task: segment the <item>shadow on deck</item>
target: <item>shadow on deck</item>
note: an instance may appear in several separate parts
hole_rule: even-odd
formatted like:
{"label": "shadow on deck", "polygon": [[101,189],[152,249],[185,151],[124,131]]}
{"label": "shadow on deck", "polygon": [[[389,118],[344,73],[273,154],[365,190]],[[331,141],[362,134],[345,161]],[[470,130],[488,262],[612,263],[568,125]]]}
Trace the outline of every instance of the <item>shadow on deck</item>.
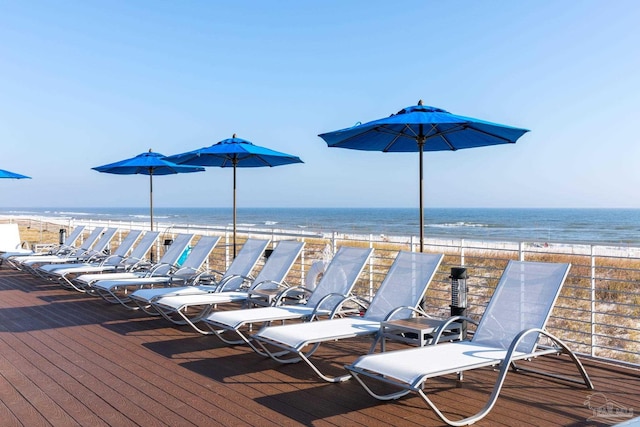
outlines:
{"label": "shadow on deck", "polygon": [[[385,403],[372,399],[353,381],[340,384],[327,384],[317,379],[305,365],[281,365],[256,355],[244,346],[229,346],[210,336],[200,336],[186,328],[177,328],[162,319],[127,310],[12,270],[2,269],[0,275],[0,412],[4,425],[144,425],[255,425],[259,426],[282,425],[442,425],[416,396]],[[628,419],[629,411],[640,413],[640,371],[591,360],[583,360],[596,387],[595,391],[528,374],[509,374],[495,409],[477,425],[529,426],[552,425],[578,426],[589,425],[608,425]],[[430,386],[436,401],[453,416],[467,416],[483,405],[495,377],[493,370],[485,369],[466,374],[462,386],[452,378],[433,380]],[[355,340],[326,345],[318,357],[338,369],[368,349],[368,342]],[[564,358],[541,358],[536,363],[573,373],[573,366]]]}

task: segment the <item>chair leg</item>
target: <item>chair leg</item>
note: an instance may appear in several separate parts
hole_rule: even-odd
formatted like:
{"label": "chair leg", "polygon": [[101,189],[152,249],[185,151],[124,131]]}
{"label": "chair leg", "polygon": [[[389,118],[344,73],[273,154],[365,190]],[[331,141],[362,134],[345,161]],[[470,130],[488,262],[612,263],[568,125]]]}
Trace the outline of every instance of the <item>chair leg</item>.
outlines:
{"label": "chair leg", "polygon": [[584,385],[589,389],[594,389],[594,386],[583,365],[573,351],[566,346],[560,339],[545,331],[539,331],[540,334],[546,336],[556,343],[559,348],[554,351],[552,349],[552,353],[557,354],[564,354],[568,355],[576,367],[581,376],[581,380],[579,379],[563,375],[556,374],[532,368],[523,367],[513,362],[512,363],[515,372],[529,372],[566,381]]}

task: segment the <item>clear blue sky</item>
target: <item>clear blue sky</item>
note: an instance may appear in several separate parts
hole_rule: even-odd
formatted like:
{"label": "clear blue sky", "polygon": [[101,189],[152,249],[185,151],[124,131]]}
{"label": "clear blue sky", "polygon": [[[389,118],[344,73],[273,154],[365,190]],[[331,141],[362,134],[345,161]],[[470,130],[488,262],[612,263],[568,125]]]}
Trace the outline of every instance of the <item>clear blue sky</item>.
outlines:
{"label": "clear blue sky", "polygon": [[[635,125],[640,119],[640,1],[370,1],[40,1],[0,0],[0,168],[33,176],[32,180],[0,180],[0,207],[148,206],[148,179],[144,176],[116,176],[91,171],[92,167],[130,157],[149,149],[168,155],[205,147],[235,134],[254,143],[301,157],[306,164],[238,171],[238,205],[246,207],[396,207],[418,207],[418,157],[412,153],[389,154],[328,148],[317,134],[384,117],[420,100],[458,114],[530,129],[516,144],[425,155],[425,206],[434,207],[640,207],[640,135]],[[155,206],[231,207],[232,170],[211,168],[202,173],[155,178]]]}

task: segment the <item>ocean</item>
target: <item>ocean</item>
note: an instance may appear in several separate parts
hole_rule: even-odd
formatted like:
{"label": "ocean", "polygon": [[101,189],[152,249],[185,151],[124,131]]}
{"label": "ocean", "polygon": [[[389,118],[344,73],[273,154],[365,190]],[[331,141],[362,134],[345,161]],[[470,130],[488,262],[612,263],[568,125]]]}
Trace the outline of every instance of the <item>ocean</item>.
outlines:
{"label": "ocean", "polygon": [[[513,241],[610,244],[621,246],[640,246],[640,209],[553,209],[499,208],[425,208],[425,237]],[[408,208],[237,208],[237,225],[242,228],[279,229],[312,232],[339,232],[343,233],[403,236],[419,235],[418,209]],[[149,221],[149,208],[2,208],[0,214],[68,218],[142,222]],[[218,226],[232,226],[232,208],[165,208],[159,207],[154,209],[154,220],[162,224]]]}

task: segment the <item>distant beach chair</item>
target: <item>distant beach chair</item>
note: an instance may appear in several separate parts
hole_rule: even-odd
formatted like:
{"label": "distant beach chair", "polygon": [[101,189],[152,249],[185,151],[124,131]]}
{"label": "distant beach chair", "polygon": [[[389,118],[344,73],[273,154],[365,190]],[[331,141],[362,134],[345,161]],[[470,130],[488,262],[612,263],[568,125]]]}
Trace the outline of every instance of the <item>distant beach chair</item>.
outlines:
{"label": "distant beach chair", "polygon": [[[67,263],[57,264],[46,264],[39,267],[38,270],[42,276],[51,279],[57,279],[64,273],[73,269],[81,272],[88,268],[97,268],[104,265],[109,266],[114,266],[125,258],[126,254],[130,251],[142,232],[138,230],[131,230],[115,250],[112,254],[106,255],[103,253],[99,256],[92,257],[84,262]],[[98,269],[95,272],[102,271]]]}
{"label": "distant beach chair", "polygon": [[31,264],[30,267],[32,273],[47,280],[49,271],[59,266],[74,264],[85,262],[89,263],[94,262],[98,262],[108,256],[111,241],[117,232],[117,228],[108,228],[99,235],[98,240],[93,244],[91,248],[84,252],[73,256],[74,257],[65,257],[57,259],[51,259],[46,261],[46,263],[40,262]]}
{"label": "distant beach chair", "polygon": [[62,286],[82,292],[86,291],[87,283],[76,279],[78,276],[90,277],[93,275],[101,275],[105,273],[124,272],[133,270],[146,261],[146,256],[157,240],[160,233],[155,231],[145,233],[137,244],[132,248],[130,254],[127,247],[131,248],[131,242],[137,240],[139,236],[143,232],[131,230],[125,239],[115,252],[104,259],[100,262],[91,264],[90,263],[72,264],[57,268],[49,272],[51,278],[59,281]]}
{"label": "distant beach chair", "polygon": [[262,256],[270,240],[248,238],[244,243],[240,251],[225,272],[213,271],[209,272],[206,279],[206,284],[192,283],[188,286],[182,287],[158,287],[142,289],[137,290],[130,295],[131,299],[144,311],[152,315],[158,315],[161,314],[150,306],[152,301],[164,295],[185,294],[195,295],[200,294],[206,294],[223,288],[230,289],[240,289],[244,283],[252,280],[251,273]]}
{"label": "distant beach chair", "polygon": [[[264,290],[282,290],[288,286],[284,280],[302,251],[305,243],[296,241],[279,241],[248,290],[227,290],[221,288],[206,294],[194,294],[188,289],[184,291],[186,295],[179,292],[161,296],[151,302],[152,307],[168,320],[178,325],[188,325],[200,333],[207,334],[208,332],[194,325],[208,315],[214,307],[224,304],[246,302],[258,292]],[[278,297],[268,292],[262,295],[269,295],[270,300]]]}
{"label": "distant beach chair", "polygon": [[180,267],[176,264],[195,235],[192,234],[179,234],[174,238],[172,243],[161,258],[157,263],[153,263],[143,258],[137,261],[124,272],[98,273],[93,273],[81,274],[73,279],[75,285],[87,290],[96,282],[100,280],[108,280],[131,279],[156,275],[166,275]]}
{"label": "distant beach chair", "polygon": [[202,268],[212,251],[220,240],[220,236],[202,236],[191,250],[181,266],[161,275],[156,273],[149,276],[121,279],[99,280],[93,283],[90,288],[94,294],[101,297],[106,301],[112,303],[118,303],[127,308],[136,309],[138,306],[131,302],[130,293],[145,286],[159,286],[176,283],[183,285],[195,279],[206,272]]}
{"label": "distant beach chair", "polygon": [[[519,372],[529,371],[584,384],[590,389],[594,388],[582,365],[575,355],[562,341],[545,330],[545,326],[570,268],[570,264],[510,261],[481,319],[471,340],[446,343],[423,347],[362,356],[346,368],[373,397],[383,400],[396,399],[411,392],[417,393],[446,424],[457,426],[471,424],[485,417],[495,404],[509,369]],[[427,379],[453,374],[461,375],[464,371],[498,365],[500,369],[492,392],[485,406],[475,415],[456,421],[447,418],[425,393]],[[541,355],[568,353],[581,375],[582,379],[569,378],[516,365],[516,361],[535,358]],[[384,394],[377,394],[364,382],[363,377],[396,386],[402,390]],[[540,337],[550,338],[549,345],[539,346]],[[448,323],[461,319],[454,317],[440,327],[442,331]]]}
{"label": "distant beach chair", "polygon": [[[145,233],[129,254],[121,258],[115,254],[110,256],[97,265],[80,266],[66,270],[56,270],[55,272],[59,277],[59,281],[63,286],[75,289],[82,292],[86,291],[88,284],[98,277],[104,277],[104,274],[128,272],[140,269],[141,266],[147,266],[148,264],[146,257],[159,237],[160,233],[155,231]],[[86,280],[78,280],[82,276]]]}
{"label": "distant beach chair", "polygon": [[[298,319],[309,320],[316,319],[322,316],[328,316],[332,317],[337,314],[335,310],[342,301],[349,296],[358,278],[374,249],[342,246],[329,264],[316,287],[312,290],[302,287],[293,287],[285,289],[278,297],[273,306],[220,311],[214,312],[202,320],[215,335],[228,344],[235,344],[246,343],[258,353],[265,355],[262,351],[252,343],[250,338],[243,330],[249,325],[261,324],[268,325],[273,322]],[[280,301],[285,301],[288,295],[302,291],[309,293],[304,303],[288,305],[280,305]],[[235,334],[234,340],[227,338],[228,333]]]}
{"label": "distant beach chair", "polygon": [[101,235],[105,231],[104,227],[96,227],[83,242],[80,246],[69,251],[60,254],[46,255],[39,255],[20,257],[20,259],[16,259],[17,263],[17,267],[21,270],[29,272],[37,276],[35,269],[39,266],[54,262],[69,262],[74,261],[88,253],[93,245],[99,240]]}
{"label": "distant beach chair", "polygon": [[[356,337],[375,336],[370,350],[375,348],[378,342],[382,337],[380,333],[382,321],[412,317],[416,313],[426,316],[418,307],[430,283],[444,258],[444,254],[432,254],[400,251],[363,316],[350,316],[342,318],[276,326],[270,326],[262,329],[252,336],[262,351],[280,363],[295,363],[303,360],[322,379],[329,382],[339,382],[349,380],[350,374],[333,377],[322,372],[310,359],[322,343]],[[274,346],[277,350],[271,350]]]}

